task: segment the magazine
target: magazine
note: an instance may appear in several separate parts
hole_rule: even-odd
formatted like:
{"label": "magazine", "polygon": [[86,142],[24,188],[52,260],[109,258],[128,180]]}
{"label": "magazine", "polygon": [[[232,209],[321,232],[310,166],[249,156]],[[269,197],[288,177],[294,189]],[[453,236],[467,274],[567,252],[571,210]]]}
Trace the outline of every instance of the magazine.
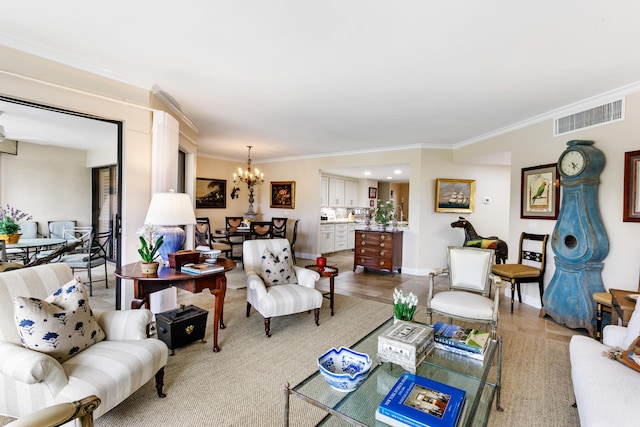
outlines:
{"label": "magazine", "polygon": [[466,397],[465,391],[430,379],[405,372],[397,381],[380,404],[376,413],[376,419],[394,426],[429,427],[453,427],[457,425]]}

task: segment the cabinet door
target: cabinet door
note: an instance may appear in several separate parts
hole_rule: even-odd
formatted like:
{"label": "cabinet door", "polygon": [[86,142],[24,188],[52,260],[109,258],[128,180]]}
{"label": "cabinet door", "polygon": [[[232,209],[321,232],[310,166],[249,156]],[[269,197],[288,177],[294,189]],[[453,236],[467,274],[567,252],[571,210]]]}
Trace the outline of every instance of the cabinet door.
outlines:
{"label": "cabinet door", "polygon": [[341,207],[344,206],[345,187],[343,179],[333,178],[329,178],[329,206]]}
{"label": "cabinet door", "polygon": [[358,182],[354,181],[345,180],[345,206],[350,207],[354,207],[358,206]]}
{"label": "cabinet door", "polygon": [[355,224],[351,223],[349,225],[348,223],[347,240],[347,249],[354,249],[355,247]]}
{"label": "cabinet door", "polygon": [[334,252],[335,248],[334,241],[334,228],[333,224],[328,225],[321,225],[320,230],[320,235],[319,250],[321,254],[332,252]]}
{"label": "cabinet door", "polygon": [[326,177],[321,177],[320,201],[322,207],[323,206],[328,206],[329,190],[329,179]]}

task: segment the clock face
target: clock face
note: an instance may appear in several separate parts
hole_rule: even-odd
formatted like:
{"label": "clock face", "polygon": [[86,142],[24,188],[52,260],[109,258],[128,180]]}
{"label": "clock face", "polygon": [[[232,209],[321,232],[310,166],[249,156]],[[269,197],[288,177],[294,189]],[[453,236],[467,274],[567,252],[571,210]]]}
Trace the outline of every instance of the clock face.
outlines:
{"label": "clock face", "polygon": [[582,152],[573,150],[565,153],[562,157],[560,161],[560,168],[563,173],[568,176],[573,176],[577,175],[582,172],[585,166],[585,160],[584,156]]}

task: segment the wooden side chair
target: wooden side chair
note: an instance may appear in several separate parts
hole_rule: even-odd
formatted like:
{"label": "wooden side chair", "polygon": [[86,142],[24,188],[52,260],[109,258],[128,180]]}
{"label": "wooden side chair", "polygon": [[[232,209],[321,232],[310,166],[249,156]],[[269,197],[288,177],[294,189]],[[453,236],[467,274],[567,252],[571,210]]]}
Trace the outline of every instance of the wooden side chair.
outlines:
{"label": "wooden side chair", "polygon": [[272,234],[273,230],[273,225],[271,221],[252,221],[250,224],[250,240],[261,239],[269,239],[273,238]]}
{"label": "wooden side chair", "polygon": [[286,235],[288,218],[282,217],[273,217],[271,221],[272,223],[272,234],[273,238],[287,238]]}
{"label": "wooden side chair", "polygon": [[295,245],[296,245],[297,235],[298,225],[300,220],[296,219],[294,223],[291,242],[290,245],[293,263],[296,264]]}
{"label": "wooden side chair", "polygon": [[[602,338],[602,331],[603,313],[605,312],[612,313],[612,296],[610,292],[606,291],[607,292],[596,292],[592,294],[592,298],[596,304],[596,325],[595,338],[600,341]],[[638,291],[640,294],[640,279],[639,277],[638,287]]]}
{"label": "wooden side chair", "polygon": [[[227,235],[227,242],[231,247],[230,258],[236,260],[242,260],[242,253],[239,255],[235,255],[235,248],[239,247],[241,252],[242,248],[242,245],[245,240],[243,236],[231,236]],[[231,229],[236,229],[241,226],[243,221],[243,217],[236,217],[226,216],[225,219],[225,228],[228,232]]]}
{"label": "wooden side chair", "polygon": [[549,234],[534,234],[522,232],[520,238],[518,256],[518,263],[514,264],[495,264],[492,268],[492,273],[502,279],[511,283],[511,313],[513,313],[514,303],[514,295],[517,286],[518,300],[522,303],[520,283],[538,282],[540,298],[542,304],[544,289],[544,285],[543,280],[546,267],[546,247]]}
{"label": "wooden side chair", "polygon": [[200,217],[196,218],[195,233],[195,249],[200,250],[215,249],[219,250],[226,255],[227,258],[231,258],[231,245],[225,242],[219,242],[214,239],[211,231],[210,222],[208,217]]}

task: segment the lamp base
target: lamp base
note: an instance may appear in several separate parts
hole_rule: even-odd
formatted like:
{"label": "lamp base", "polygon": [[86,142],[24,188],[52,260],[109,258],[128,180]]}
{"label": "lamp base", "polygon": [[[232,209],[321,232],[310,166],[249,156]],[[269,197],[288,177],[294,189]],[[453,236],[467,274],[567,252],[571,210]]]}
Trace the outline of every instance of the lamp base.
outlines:
{"label": "lamp base", "polygon": [[158,226],[155,233],[164,237],[163,245],[159,248],[159,252],[165,264],[167,264],[169,259],[168,255],[182,249],[186,238],[186,233],[180,226]]}

